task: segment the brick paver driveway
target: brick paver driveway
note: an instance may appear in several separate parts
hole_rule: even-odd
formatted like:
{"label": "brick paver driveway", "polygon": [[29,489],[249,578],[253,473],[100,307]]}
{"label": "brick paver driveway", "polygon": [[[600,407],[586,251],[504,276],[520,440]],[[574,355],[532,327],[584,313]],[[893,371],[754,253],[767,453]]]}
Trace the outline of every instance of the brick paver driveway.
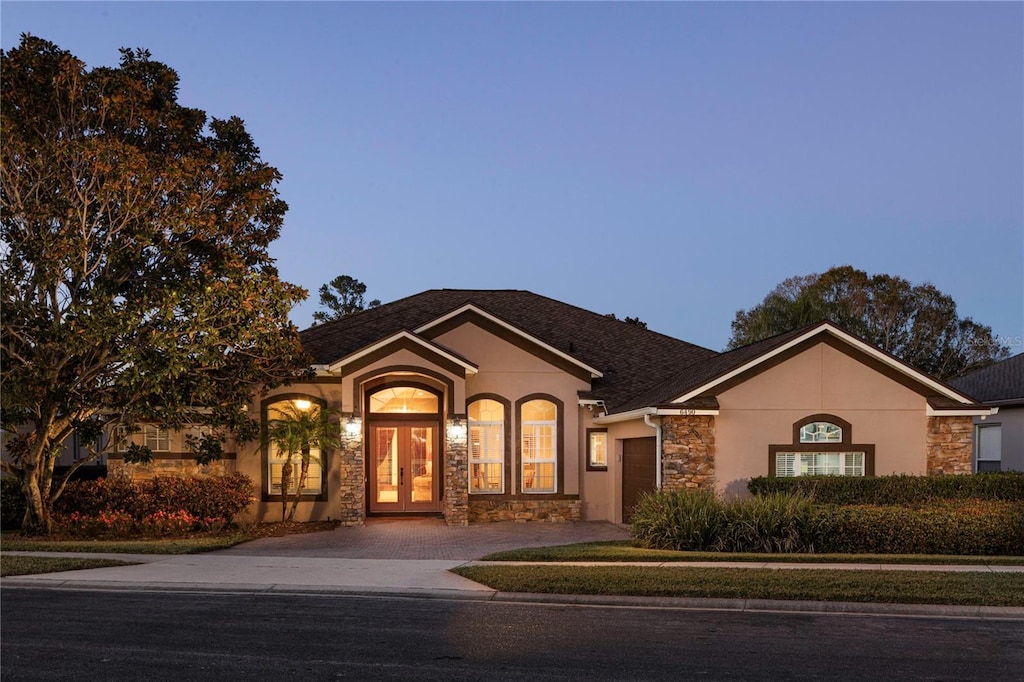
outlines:
{"label": "brick paver driveway", "polygon": [[287,556],[368,559],[412,559],[476,560],[489,553],[509,549],[565,544],[578,542],[628,539],[628,527],[605,522],[554,523],[493,523],[477,524],[466,527],[448,527],[441,519],[426,519],[369,519],[364,527],[340,528],[332,531],[261,539],[216,552],[222,554],[262,556]]}

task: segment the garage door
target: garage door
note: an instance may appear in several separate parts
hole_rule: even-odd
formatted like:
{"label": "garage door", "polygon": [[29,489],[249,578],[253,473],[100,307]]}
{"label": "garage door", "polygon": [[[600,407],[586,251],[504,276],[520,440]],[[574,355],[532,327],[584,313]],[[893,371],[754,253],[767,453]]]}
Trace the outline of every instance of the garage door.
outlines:
{"label": "garage door", "polygon": [[622,487],[623,523],[630,523],[633,508],[642,493],[656,490],[656,437],[623,439],[623,470]]}

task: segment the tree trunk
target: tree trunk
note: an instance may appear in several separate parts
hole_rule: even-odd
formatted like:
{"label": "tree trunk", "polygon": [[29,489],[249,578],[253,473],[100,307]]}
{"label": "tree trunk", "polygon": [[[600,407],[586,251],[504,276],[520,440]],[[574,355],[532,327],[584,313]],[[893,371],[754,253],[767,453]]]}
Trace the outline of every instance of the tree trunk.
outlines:
{"label": "tree trunk", "polygon": [[296,495],[287,518],[288,522],[293,521],[300,498],[301,492],[305,486],[308,477],[309,465],[310,464],[309,459],[303,459],[301,463],[299,479],[296,489]]}
{"label": "tree trunk", "polygon": [[289,457],[282,466],[281,479],[282,511],[282,523],[286,520],[287,505],[293,468]]}
{"label": "tree trunk", "polygon": [[50,513],[50,504],[41,490],[39,484],[39,468],[33,467],[26,471],[22,483],[22,490],[26,503],[24,516],[22,522],[22,535],[49,535],[52,531],[52,517]]}

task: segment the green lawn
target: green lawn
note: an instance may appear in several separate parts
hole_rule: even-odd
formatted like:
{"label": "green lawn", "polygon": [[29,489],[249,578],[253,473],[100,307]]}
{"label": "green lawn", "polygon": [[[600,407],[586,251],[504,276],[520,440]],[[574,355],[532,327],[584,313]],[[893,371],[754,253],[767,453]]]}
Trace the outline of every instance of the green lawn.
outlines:
{"label": "green lawn", "polygon": [[469,566],[452,569],[455,573],[503,592],[706,598],[762,599],[996,606],[1024,606],[1024,573],[826,570],[822,569],[784,570],[725,568],[602,566],[598,567],[541,566]]}
{"label": "green lawn", "polygon": [[0,538],[0,551],[78,552],[89,553],[177,554],[191,554],[226,548],[253,539],[252,535],[241,533],[182,538],[133,540],[50,540],[25,538],[14,532],[10,534],[5,532]]}
{"label": "green lawn", "polygon": [[548,547],[530,548],[498,552],[482,557],[486,561],[526,561],[537,562],[592,561],[621,562],[631,561],[658,562],[728,561],[759,562],[840,563],[905,564],[949,564],[1024,565],[1024,557],[924,555],[834,554],[775,554],[753,553],[689,552],[638,548],[630,545],[629,541],[601,541]]}
{"label": "green lawn", "polygon": [[88,558],[35,557],[29,556],[11,556],[0,556],[0,577],[5,577],[66,571],[126,565],[132,565],[131,562],[104,559]]}

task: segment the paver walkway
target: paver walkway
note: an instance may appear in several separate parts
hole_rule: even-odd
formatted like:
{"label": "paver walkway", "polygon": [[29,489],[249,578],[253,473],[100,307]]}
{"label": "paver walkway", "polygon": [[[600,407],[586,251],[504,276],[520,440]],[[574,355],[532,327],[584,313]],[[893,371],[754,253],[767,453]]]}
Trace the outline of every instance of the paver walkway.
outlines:
{"label": "paver walkway", "polygon": [[605,522],[553,523],[498,523],[470,525],[465,527],[447,526],[441,519],[424,518],[420,519],[369,519],[363,527],[346,527],[324,532],[261,539],[216,552],[217,555],[276,556],[363,559],[424,560],[475,560],[493,552],[514,549],[606,540],[623,540],[629,537],[628,527]]}

